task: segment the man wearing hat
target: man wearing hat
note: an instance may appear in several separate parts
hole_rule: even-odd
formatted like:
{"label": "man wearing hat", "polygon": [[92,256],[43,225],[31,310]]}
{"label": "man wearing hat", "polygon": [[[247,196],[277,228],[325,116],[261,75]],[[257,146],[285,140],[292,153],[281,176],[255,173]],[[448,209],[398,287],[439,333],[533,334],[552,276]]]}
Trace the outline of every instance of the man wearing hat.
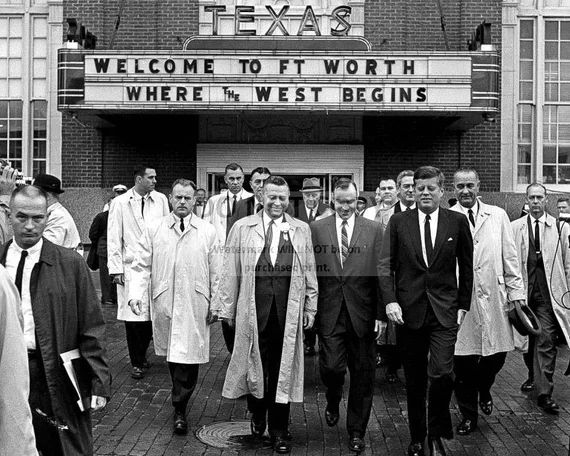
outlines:
{"label": "man wearing hat", "polygon": [[45,191],[47,195],[48,207],[48,218],[46,227],[43,236],[50,241],[63,247],[75,250],[82,254],[81,241],[77,227],[71,215],[63,205],[59,201],[59,195],[64,192],[61,187],[61,182],[57,177],[47,174],[38,174],[34,181],[34,185]]}
{"label": "man wearing hat", "polygon": [[480,183],[478,173],[472,169],[460,169],[454,173],[454,186],[457,203],[450,209],[463,214],[468,218],[474,246],[473,255],[473,291],[471,297],[471,308],[458,332],[454,355],[455,394],[462,417],[462,421],[457,428],[457,435],[468,435],[477,428],[478,406],[485,415],[490,415],[493,410],[493,401],[490,391],[496,376],[503,366],[508,352],[514,349],[513,331],[507,316],[507,310],[516,304],[526,306],[526,296],[512,230],[507,214],[503,209],[479,201],[478,196]]}
{"label": "man wearing hat", "polygon": [[125,193],[128,190],[126,186],[122,184],[117,184],[112,188],[113,194],[109,199],[107,203],[104,206],[103,211],[108,211],[110,206],[111,201],[116,197],[120,195]]}
{"label": "man wearing hat", "polygon": [[331,215],[333,211],[327,207],[327,205],[321,202],[322,188],[320,184],[320,180],[316,177],[312,177],[303,179],[303,185],[300,191],[303,198],[303,203],[299,202],[295,212],[295,217],[307,223],[311,224],[316,218],[325,214]]}
{"label": "man wearing hat", "polygon": [[[304,200],[298,204],[295,213],[295,217],[309,224],[313,223],[317,218],[326,214],[330,215],[334,212],[321,202],[322,189],[318,177],[312,177],[303,179],[303,185],[300,191]],[[316,351],[315,349],[317,329],[314,327],[304,331],[304,346],[305,354],[309,356],[315,355]]]}
{"label": "man wearing hat", "polygon": [[368,202],[365,196],[359,196],[357,199],[357,203],[356,214],[359,216],[363,215],[364,212],[367,208]]}

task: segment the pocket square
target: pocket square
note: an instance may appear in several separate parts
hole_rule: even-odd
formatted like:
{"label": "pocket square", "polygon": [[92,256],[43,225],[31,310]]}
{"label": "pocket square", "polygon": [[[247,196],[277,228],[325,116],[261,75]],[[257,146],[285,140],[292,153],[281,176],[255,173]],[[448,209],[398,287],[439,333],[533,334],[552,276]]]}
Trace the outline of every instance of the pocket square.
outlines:
{"label": "pocket square", "polygon": [[446,241],[450,242],[448,241],[453,241],[453,238],[451,237]]}

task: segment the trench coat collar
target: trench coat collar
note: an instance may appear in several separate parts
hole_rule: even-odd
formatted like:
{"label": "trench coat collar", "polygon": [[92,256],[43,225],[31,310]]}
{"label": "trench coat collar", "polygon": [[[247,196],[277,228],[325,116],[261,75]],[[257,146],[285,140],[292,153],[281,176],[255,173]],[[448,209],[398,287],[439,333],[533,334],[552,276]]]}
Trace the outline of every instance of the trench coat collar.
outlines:
{"label": "trench coat collar", "polygon": [[[253,227],[254,231],[263,239],[265,238],[264,226],[262,216],[262,211],[259,212],[249,217],[248,218],[247,226]],[[288,213],[284,212],[285,220],[290,226],[290,231],[291,241],[293,242],[297,228],[301,227],[304,222],[296,219],[289,215]]]}
{"label": "trench coat collar", "polygon": [[[40,254],[39,262],[45,263],[51,266],[55,264],[56,262],[54,244],[53,244],[45,238],[42,238],[43,243],[42,248]],[[11,239],[2,246],[0,246],[0,264],[5,265],[7,252],[9,247],[13,241],[13,239]]]}
{"label": "trench coat collar", "polygon": [[[189,217],[185,217],[185,223],[188,223],[188,226],[192,226],[193,228],[197,229],[198,227],[196,223],[196,219],[199,218],[195,213],[191,212],[189,215]],[[179,224],[180,219],[181,218],[176,216],[173,212],[170,212],[169,216],[168,227],[172,229],[175,225]],[[188,231],[186,228],[185,232]]]}
{"label": "trench coat collar", "polygon": [[[481,228],[485,222],[492,213],[490,209],[492,207],[484,203],[478,199],[477,203],[478,205],[478,210],[477,215],[475,219],[475,226],[473,229],[473,235],[475,235]],[[464,213],[459,202],[450,208],[450,209],[460,213]]]}

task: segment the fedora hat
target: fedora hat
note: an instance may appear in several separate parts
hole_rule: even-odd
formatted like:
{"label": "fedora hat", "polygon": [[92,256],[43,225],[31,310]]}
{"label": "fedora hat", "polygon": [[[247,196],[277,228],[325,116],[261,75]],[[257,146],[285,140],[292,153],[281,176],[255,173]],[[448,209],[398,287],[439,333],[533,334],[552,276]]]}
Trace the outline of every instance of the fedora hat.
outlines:
{"label": "fedora hat", "polygon": [[52,175],[46,174],[38,174],[34,180],[33,185],[40,188],[45,191],[48,192],[59,194],[63,193],[65,191],[61,187],[61,181],[56,177]]}
{"label": "fedora hat", "polygon": [[522,306],[517,302],[514,303],[514,308],[508,312],[508,318],[513,327],[523,336],[531,335],[536,336],[540,335],[542,328],[538,319],[528,305]]}
{"label": "fedora hat", "polygon": [[321,188],[319,179],[315,177],[311,177],[313,178],[305,178],[303,181],[303,185],[301,190],[299,191],[304,192],[320,191],[323,189]]}

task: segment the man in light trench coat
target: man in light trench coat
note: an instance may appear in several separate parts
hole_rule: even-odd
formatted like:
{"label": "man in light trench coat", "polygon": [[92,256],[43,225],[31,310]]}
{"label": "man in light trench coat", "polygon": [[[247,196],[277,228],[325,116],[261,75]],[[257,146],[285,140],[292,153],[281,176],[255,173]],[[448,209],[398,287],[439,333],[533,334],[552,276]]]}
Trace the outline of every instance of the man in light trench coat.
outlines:
{"label": "man in light trench coat", "polygon": [[[541,323],[542,331],[539,336],[530,336],[528,343],[528,355],[525,360],[533,359],[533,378],[527,380],[522,386],[536,384],[538,406],[548,413],[557,414],[560,408],[552,398],[553,385],[553,376],[555,368],[557,349],[553,339],[559,324],[567,342],[570,343],[570,301],[568,292],[570,288],[570,247],[569,242],[570,228],[567,223],[561,223],[559,232],[555,218],[546,213],[547,195],[546,189],[542,184],[534,183],[528,186],[526,191],[529,208],[529,214],[512,222],[516,246],[529,305]],[[524,345],[515,341],[517,347]]]}
{"label": "man in light trench coat", "polygon": [[125,322],[127,345],[132,368],[131,377],[137,379],[142,379],[144,375],[144,368],[149,366],[146,359],[146,352],[152,337],[152,327],[150,319],[148,293],[144,297],[141,315],[136,315],[129,309],[128,302],[131,274],[131,266],[137,252],[138,242],[144,233],[145,225],[150,221],[169,214],[168,202],[164,194],[154,190],[156,185],[156,171],[148,166],[142,165],[135,168],[134,175],[135,185],[125,193],[114,198],[110,206],[107,230],[108,268],[110,276],[117,285],[117,319]]}
{"label": "man in light trench coat", "polygon": [[455,395],[463,418],[457,429],[458,435],[467,435],[477,428],[478,416],[478,403],[483,414],[490,415],[493,409],[493,401],[490,391],[496,376],[503,366],[508,352],[514,349],[513,329],[508,319],[507,312],[516,300],[521,305],[526,305],[526,298],[511,226],[506,212],[501,208],[485,204],[478,199],[480,183],[478,173],[472,169],[460,169],[454,175],[455,196],[459,202],[450,209],[464,214],[468,218],[474,244],[473,261],[473,289],[470,310],[459,330],[455,347],[454,367],[455,375]]}
{"label": "man in light trench coat", "polygon": [[183,435],[187,433],[186,407],[197,383],[199,365],[209,362],[210,316],[210,299],[217,285],[219,268],[222,256],[218,246],[215,227],[192,213],[197,185],[186,179],[178,179],[173,183],[169,199],[173,209],[169,215],[149,222],[140,243],[139,252],[133,264],[129,300],[130,308],[136,315],[140,315],[144,296],[150,283],[151,303],[155,353],[160,356],[166,356],[172,381],[172,403],[174,407],[174,433]]}
{"label": "man in light trench coat", "polygon": [[301,402],[303,398],[303,330],[312,327],[317,307],[317,283],[311,233],[308,224],[287,215],[285,211],[289,203],[289,188],[286,181],[277,175],[266,180],[263,190],[263,211],[239,220],[232,228],[227,239],[223,270],[217,297],[212,307],[217,315],[231,324],[235,323],[236,335],[234,348],[227,372],[222,395],[232,400],[248,394],[248,407],[252,414],[251,429],[254,436],[261,438],[267,426],[276,453],[287,453],[291,451],[289,428],[289,402]]}

